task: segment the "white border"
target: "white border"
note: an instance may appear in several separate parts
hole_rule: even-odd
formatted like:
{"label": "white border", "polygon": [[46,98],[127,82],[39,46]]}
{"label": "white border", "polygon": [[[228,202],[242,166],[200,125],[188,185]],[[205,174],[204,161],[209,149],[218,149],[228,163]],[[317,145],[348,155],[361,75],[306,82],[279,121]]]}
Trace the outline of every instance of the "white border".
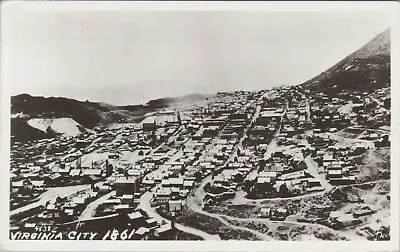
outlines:
{"label": "white border", "polygon": [[170,11],[174,10],[189,11],[306,11],[339,11],[343,12],[360,11],[386,11],[391,17],[391,68],[392,108],[391,136],[392,141],[391,154],[391,172],[392,176],[391,191],[391,241],[385,242],[362,241],[339,242],[332,241],[326,242],[313,242],[309,241],[297,242],[286,241],[270,242],[224,241],[220,242],[208,241],[181,241],[177,242],[171,241],[147,241],[143,242],[127,241],[120,241],[116,242],[106,241],[8,241],[9,219],[9,173],[7,167],[9,167],[10,139],[10,91],[3,81],[4,77],[1,73],[4,66],[0,65],[1,125],[0,134],[0,182],[2,186],[0,197],[1,202],[0,223],[0,243],[1,249],[23,251],[117,251],[143,250],[148,251],[201,251],[205,250],[212,251],[256,251],[260,250],[279,251],[308,251],[312,250],[321,251],[353,251],[366,250],[370,251],[393,250],[399,250],[399,193],[399,171],[398,167],[400,154],[399,141],[400,137],[399,133],[400,119],[399,110],[400,102],[395,95],[400,93],[400,78],[397,69],[399,69],[400,37],[400,5],[396,2],[151,2],[62,2],[1,2],[1,14],[4,14],[4,8],[10,14],[21,10],[26,11],[45,10],[49,11],[66,10],[87,10],[91,11],[128,10],[147,10]]}

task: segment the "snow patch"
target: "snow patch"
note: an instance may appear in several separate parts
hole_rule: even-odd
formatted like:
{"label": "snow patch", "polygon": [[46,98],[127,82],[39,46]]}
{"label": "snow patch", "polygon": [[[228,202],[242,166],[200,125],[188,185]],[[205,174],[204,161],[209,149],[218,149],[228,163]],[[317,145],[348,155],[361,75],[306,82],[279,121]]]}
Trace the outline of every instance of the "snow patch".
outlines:
{"label": "snow patch", "polygon": [[352,68],[353,66],[354,65],[349,65],[347,66],[346,66],[344,70],[348,70]]}
{"label": "snow patch", "polygon": [[32,127],[40,130],[44,132],[47,132],[48,127],[51,127],[51,129],[58,133],[60,133],[64,135],[65,136],[74,136],[80,134],[81,132],[79,128],[81,126],[77,122],[70,118],[57,118],[51,119],[37,118],[33,118],[35,119],[31,119],[26,123]]}
{"label": "snow patch", "polygon": [[11,114],[11,118],[25,118],[29,116],[25,114],[22,112],[18,112],[20,113]]}

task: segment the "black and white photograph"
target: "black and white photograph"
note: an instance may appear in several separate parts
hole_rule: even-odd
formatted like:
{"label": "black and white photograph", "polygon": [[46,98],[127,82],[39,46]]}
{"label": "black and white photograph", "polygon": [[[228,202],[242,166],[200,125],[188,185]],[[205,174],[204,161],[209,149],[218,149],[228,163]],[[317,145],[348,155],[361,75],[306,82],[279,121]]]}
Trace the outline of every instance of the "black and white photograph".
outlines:
{"label": "black and white photograph", "polygon": [[[399,79],[393,72],[393,64],[398,63],[399,29],[393,3],[363,3],[351,8],[345,2],[334,8],[327,3],[307,3],[303,9],[300,4],[175,2],[23,2],[5,1],[1,11],[1,87],[2,103],[1,140],[1,168],[2,244],[17,244],[22,241],[37,241],[36,249],[53,243],[55,250],[69,248],[52,241],[86,242],[92,252],[106,240],[108,246],[123,244],[130,247],[157,241],[167,241],[190,250],[205,249],[204,244],[219,244],[222,248],[236,241],[259,242],[257,248],[263,250],[278,241],[300,248],[304,242],[319,242],[322,251],[338,243],[350,250],[354,241],[366,248],[398,248],[398,184],[398,144],[395,133],[399,125],[391,111],[398,109],[390,97]],[[250,247],[252,243],[245,243],[235,249]]]}

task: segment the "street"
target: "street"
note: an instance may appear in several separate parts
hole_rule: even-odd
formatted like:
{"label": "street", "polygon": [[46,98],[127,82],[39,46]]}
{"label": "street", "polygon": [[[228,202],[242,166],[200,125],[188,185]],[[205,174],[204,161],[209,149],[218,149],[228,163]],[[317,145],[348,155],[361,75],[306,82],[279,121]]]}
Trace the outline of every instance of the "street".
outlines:
{"label": "street", "polygon": [[26,211],[41,205],[45,205],[47,201],[55,201],[58,196],[63,197],[67,197],[72,195],[80,191],[85,191],[90,189],[90,185],[75,185],[77,186],[55,187],[48,188],[48,190],[42,194],[38,196],[39,200],[39,201],[33,203],[16,209],[11,211],[10,212],[10,216]]}

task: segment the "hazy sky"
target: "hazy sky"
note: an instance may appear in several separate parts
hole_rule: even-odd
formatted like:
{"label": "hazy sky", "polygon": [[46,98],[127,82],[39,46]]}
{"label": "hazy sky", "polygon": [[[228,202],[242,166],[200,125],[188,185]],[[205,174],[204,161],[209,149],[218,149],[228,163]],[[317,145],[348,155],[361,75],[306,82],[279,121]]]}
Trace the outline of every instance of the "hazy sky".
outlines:
{"label": "hazy sky", "polygon": [[47,96],[62,96],[85,100],[110,102],[117,105],[142,103],[150,99],[167,96],[177,96],[192,93],[209,93],[221,90],[245,90],[264,89],[283,84],[299,84],[317,75],[360,47],[377,34],[389,27],[390,21],[387,13],[371,12],[358,13],[352,12],[246,12],[230,11],[204,12],[110,11],[35,11],[22,11],[16,15],[6,15],[2,29],[3,56],[2,60],[5,85],[10,85],[13,95],[23,93]]}

